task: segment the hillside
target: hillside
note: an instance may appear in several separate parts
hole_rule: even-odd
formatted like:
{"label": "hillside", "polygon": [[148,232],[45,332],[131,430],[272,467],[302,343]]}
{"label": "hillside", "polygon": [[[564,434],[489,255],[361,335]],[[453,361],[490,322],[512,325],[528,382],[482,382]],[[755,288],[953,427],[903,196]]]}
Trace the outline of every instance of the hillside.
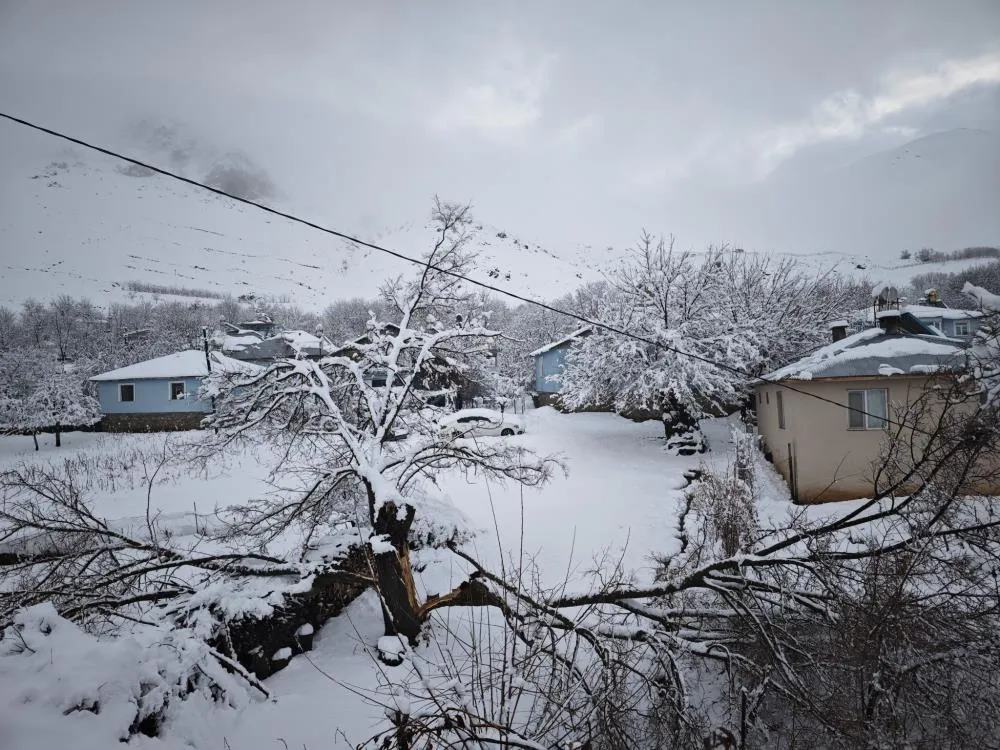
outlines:
{"label": "hillside", "polygon": [[[188,287],[236,295],[251,292],[318,310],[336,298],[372,295],[387,277],[412,272],[413,265],[189,186],[97,155],[55,147],[47,162],[40,157],[35,167],[15,166],[0,173],[0,304],[17,304],[29,297],[49,297],[64,293],[105,301],[136,296],[126,290],[129,282]],[[470,246],[479,254],[478,279],[521,294],[548,297],[568,290],[584,279],[597,278],[592,250],[582,246],[560,254],[488,224],[478,223]],[[360,237],[418,258],[431,247],[434,235],[428,222],[419,219],[379,233],[360,233]],[[294,212],[294,207],[274,203],[279,208]],[[324,223],[323,217],[307,216],[311,220]],[[350,233],[352,227],[335,226]]]}
{"label": "hillside", "polygon": [[[318,310],[337,298],[372,295],[385,278],[410,271],[410,264],[113,160],[45,141],[31,154],[20,148],[21,132],[5,126],[3,149],[13,157],[0,177],[0,304],[18,304],[28,297],[47,297],[65,293],[104,301],[166,296],[128,290],[130,284],[203,289],[215,294],[254,294]],[[925,137],[902,147],[873,155],[810,182],[778,179],[746,200],[739,211],[718,210],[721,236],[746,239],[739,244],[790,254],[814,269],[875,278],[889,276],[899,283],[928,270],[957,271],[978,261],[923,264],[898,260],[900,250],[929,246],[948,251],[967,245],[1000,244],[1000,135],[983,131],[957,130]],[[480,217],[471,245],[479,255],[479,280],[535,298],[553,298],[597,277],[621,252],[577,244],[552,250],[517,234],[517,227],[497,227]],[[147,129],[139,152],[174,169],[185,164],[241,166],[240,158],[196,148]],[[330,221],[330,225],[418,258],[434,241],[426,215],[374,234]],[[275,206],[295,213],[296,207],[282,204],[278,185]],[[322,224],[324,216],[308,215]],[[624,243],[633,236],[623,230]]]}

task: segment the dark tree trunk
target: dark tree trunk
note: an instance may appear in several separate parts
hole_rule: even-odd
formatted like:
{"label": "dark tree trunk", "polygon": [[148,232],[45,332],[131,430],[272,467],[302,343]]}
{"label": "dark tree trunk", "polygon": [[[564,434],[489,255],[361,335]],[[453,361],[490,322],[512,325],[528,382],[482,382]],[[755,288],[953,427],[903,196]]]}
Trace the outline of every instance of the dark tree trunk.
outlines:
{"label": "dark tree trunk", "polygon": [[35,451],[39,451],[39,444],[37,438],[37,433],[33,432],[32,435],[33,438]]}
{"label": "dark tree trunk", "polygon": [[661,417],[663,422],[667,450],[676,455],[693,455],[697,453],[703,453],[707,448],[698,426],[698,421],[685,406],[680,403],[674,394],[670,392],[664,398]]}
{"label": "dark tree trunk", "polygon": [[403,513],[394,503],[385,503],[379,508],[375,520],[373,536],[386,540],[392,548],[380,543],[372,553],[374,576],[377,588],[382,600],[387,635],[404,635],[414,646],[420,633],[423,618],[417,599],[409,558],[408,540],[415,513],[414,509],[407,505]]}
{"label": "dark tree trunk", "polygon": [[57,424],[55,431],[55,447],[61,447],[61,433]]}

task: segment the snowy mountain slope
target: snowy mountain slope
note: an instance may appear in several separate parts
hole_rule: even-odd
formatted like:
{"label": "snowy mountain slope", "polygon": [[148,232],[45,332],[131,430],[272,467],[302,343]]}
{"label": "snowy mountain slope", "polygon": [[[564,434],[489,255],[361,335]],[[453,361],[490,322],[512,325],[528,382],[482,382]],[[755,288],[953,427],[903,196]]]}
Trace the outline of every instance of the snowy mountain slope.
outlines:
{"label": "snowy mountain slope", "polygon": [[[126,290],[129,282],[188,287],[235,295],[250,292],[317,310],[337,298],[372,295],[384,278],[413,270],[409,264],[196,189],[89,152],[70,151],[46,139],[31,153],[19,151],[18,133],[4,130],[5,167],[0,173],[0,304],[17,304],[31,296],[44,298],[64,293],[92,297],[96,303],[146,296]],[[931,264],[899,261],[899,251],[927,246],[946,251],[969,245],[1000,243],[1000,134],[960,129],[926,137],[894,150],[876,154],[814,181],[778,180],[752,197],[746,213],[717,206],[718,229],[747,248],[783,251],[814,269],[905,282],[913,275],[934,270],[958,270],[981,262],[976,260]],[[577,244],[551,250],[517,234],[515,227],[498,227],[482,222],[472,243],[480,257],[477,279],[534,298],[553,298],[595,278],[619,257],[622,251]],[[434,240],[425,217],[379,232],[359,232],[361,237],[418,258]],[[177,142],[150,151],[150,158],[173,168]],[[354,227],[311,214],[305,217],[351,232]],[[295,213],[296,206],[276,205]]]}
{"label": "snowy mountain slope", "polygon": [[[17,304],[29,297],[49,297],[63,293],[91,296],[99,303],[126,297],[128,281],[189,287],[237,295],[248,292],[291,301],[316,310],[339,298],[372,295],[387,277],[412,272],[414,265],[157,175],[145,175],[103,156],[66,151],[44,167],[4,170],[0,178],[0,304]],[[478,224],[471,246],[479,255],[478,279],[520,294],[547,297],[569,292],[582,280],[598,278],[593,251],[585,246],[558,253],[489,224]],[[381,233],[360,237],[418,258],[432,246],[433,231],[428,221],[414,221]],[[321,224],[323,217],[308,216]]]}
{"label": "snowy mountain slope", "polygon": [[777,255],[791,258],[806,268],[818,273],[832,272],[841,276],[874,281],[884,280],[890,281],[898,287],[905,288],[915,277],[929,273],[957,273],[972,267],[992,262],[992,258],[976,258],[929,262],[897,259],[893,260],[879,260],[871,254],[856,254],[832,252],[806,254],[794,253],[783,253]]}
{"label": "snowy mountain slope", "polygon": [[867,256],[882,263],[898,258],[900,251],[930,247],[947,251],[971,245],[1000,245],[1000,133],[978,130],[958,129],[926,136],[890,150],[883,151],[821,175],[785,177],[778,175],[758,191],[733,198],[734,207],[729,230],[747,246],[787,252],[813,252],[834,251]]}

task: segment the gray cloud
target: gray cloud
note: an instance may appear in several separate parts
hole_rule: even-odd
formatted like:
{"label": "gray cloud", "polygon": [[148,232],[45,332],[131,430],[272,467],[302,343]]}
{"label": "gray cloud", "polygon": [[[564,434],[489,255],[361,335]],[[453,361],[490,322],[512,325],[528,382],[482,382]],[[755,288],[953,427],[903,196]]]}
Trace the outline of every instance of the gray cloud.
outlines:
{"label": "gray cloud", "polygon": [[367,4],[314,2],[0,3],[0,100],[3,106],[112,145],[124,145],[126,123],[151,116],[177,119],[223,150],[244,150],[265,167],[293,206],[353,226],[394,223],[423,214],[433,193],[474,201],[481,215],[550,243],[623,244],[642,226],[675,231],[695,243],[728,231],[711,197],[692,207],[692,196],[708,196],[776,174],[801,174],[944,127],[1000,124],[1000,7],[992,0],[807,3],[791,1],[675,3]]}

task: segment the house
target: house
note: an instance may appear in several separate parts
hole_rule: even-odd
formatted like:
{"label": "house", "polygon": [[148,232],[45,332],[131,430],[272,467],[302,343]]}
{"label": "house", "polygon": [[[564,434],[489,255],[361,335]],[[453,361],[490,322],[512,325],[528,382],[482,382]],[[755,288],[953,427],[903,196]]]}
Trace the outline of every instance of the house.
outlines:
{"label": "house", "polygon": [[[841,337],[835,327],[834,342],[762,378],[768,382],[756,386],[755,399],[759,434],[765,451],[790,487],[793,500],[804,503],[871,497],[874,491],[874,469],[894,415],[901,406],[910,405],[954,371],[966,365],[966,342],[940,336],[909,333],[900,326],[900,310],[888,309],[877,313],[878,326]],[[960,408],[978,408],[978,398],[970,393],[968,405]]]}
{"label": "house", "polygon": [[241,365],[215,352],[209,354],[200,350],[187,350],[141,362],[98,375],[89,379],[97,384],[98,398],[103,416],[101,423],[103,429],[115,432],[136,432],[197,429],[206,415],[212,411],[211,401],[199,397],[201,382],[208,375],[210,364],[214,372],[218,368],[233,368]]}
{"label": "house", "polygon": [[[413,379],[413,385],[431,405],[442,406],[451,398],[458,396],[462,400],[467,401],[480,394],[481,384],[467,375],[467,367],[451,358],[440,353],[433,353]],[[345,357],[359,362],[364,355],[364,350],[374,342],[397,337],[402,333],[404,342],[410,340],[411,332],[392,323],[383,323],[374,329],[348,341],[332,352],[333,356]],[[371,367],[364,373],[368,384],[374,387],[385,387],[390,373],[383,367]],[[394,376],[393,386],[401,386],[410,371],[405,365],[405,357],[400,363],[404,367]],[[414,341],[424,336],[424,332],[412,331]]]}
{"label": "house", "polygon": [[550,343],[530,353],[534,363],[534,380],[535,406],[552,405],[561,388],[560,377],[564,369],[566,357],[575,342],[581,338],[589,335],[594,332],[591,326],[585,326],[574,331],[565,337]]}
{"label": "house", "polygon": [[224,330],[213,336],[212,344],[226,356],[236,360],[260,365],[264,365],[279,359],[300,357],[314,359],[333,353],[336,348],[320,329],[314,334],[299,330],[278,331],[271,321],[252,321],[238,325],[224,324]]}
{"label": "house", "polygon": [[925,324],[940,332],[943,336],[970,341],[982,323],[983,313],[979,311],[954,309],[943,306],[915,305],[907,304],[903,309]]}
{"label": "house", "polygon": [[948,308],[935,289],[928,289],[918,304],[908,304],[899,297],[898,290],[884,282],[873,287],[873,305],[869,308],[859,311],[852,316],[856,330],[874,326],[878,312],[887,309],[897,309],[901,312],[900,324],[912,333],[925,333],[970,341],[981,325],[984,314],[979,311]]}

